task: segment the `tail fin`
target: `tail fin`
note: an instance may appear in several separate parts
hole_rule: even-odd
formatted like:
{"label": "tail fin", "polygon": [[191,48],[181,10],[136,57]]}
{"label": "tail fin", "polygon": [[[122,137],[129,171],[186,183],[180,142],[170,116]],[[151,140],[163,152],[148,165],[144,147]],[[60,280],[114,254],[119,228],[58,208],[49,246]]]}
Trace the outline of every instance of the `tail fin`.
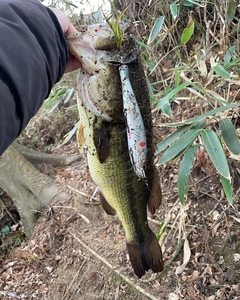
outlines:
{"label": "tail fin", "polygon": [[161,248],[154,234],[149,227],[149,236],[148,234],[146,238],[143,243],[131,242],[127,242],[127,248],[132,266],[134,271],[136,275],[140,278],[150,269],[155,273],[161,272],[163,270],[163,266],[162,253]]}

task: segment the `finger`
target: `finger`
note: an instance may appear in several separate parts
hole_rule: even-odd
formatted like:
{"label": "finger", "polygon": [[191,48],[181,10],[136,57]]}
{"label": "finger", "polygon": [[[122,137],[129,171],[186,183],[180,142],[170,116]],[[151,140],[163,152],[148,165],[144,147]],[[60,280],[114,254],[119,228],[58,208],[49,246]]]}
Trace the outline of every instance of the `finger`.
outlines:
{"label": "finger", "polygon": [[74,33],[79,32],[77,30],[70,21],[69,19],[68,29],[67,27],[66,34]]}
{"label": "finger", "polygon": [[68,63],[66,68],[65,73],[71,72],[78,69],[82,66],[80,62],[81,61],[79,61],[75,58],[69,58]]}

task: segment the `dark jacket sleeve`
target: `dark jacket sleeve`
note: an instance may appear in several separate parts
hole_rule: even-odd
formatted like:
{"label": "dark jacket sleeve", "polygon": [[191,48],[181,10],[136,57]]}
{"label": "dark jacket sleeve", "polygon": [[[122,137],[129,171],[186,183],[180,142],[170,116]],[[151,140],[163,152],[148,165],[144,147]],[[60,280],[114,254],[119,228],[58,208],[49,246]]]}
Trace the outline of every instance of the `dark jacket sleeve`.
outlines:
{"label": "dark jacket sleeve", "polygon": [[0,0],[0,156],[22,131],[26,126],[29,121],[36,113],[49,94],[53,85],[61,78],[65,70],[68,58],[67,44],[59,22],[53,12],[36,0]]}

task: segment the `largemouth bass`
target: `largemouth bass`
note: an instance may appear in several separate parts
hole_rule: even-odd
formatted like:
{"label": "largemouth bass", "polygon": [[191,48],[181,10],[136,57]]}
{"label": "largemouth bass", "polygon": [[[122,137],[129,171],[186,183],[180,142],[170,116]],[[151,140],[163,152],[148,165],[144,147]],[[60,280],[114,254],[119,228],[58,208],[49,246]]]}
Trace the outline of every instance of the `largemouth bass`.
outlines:
{"label": "largemouth bass", "polygon": [[[161,189],[157,171],[153,163],[152,128],[151,110],[148,90],[137,44],[129,29],[129,23],[122,22],[121,27],[124,37],[120,49],[117,47],[113,32],[107,23],[83,26],[78,33],[68,36],[69,50],[82,62],[82,67],[79,72],[77,82],[78,106],[80,118],[80,123],[77,135],[78,143],[80,150],[86,149],[89,169],[92,178],[100,190],[100,201],[105,211],[110,214],[117,214],[123,226],[125,232],[127,249],[134,272],[140,278],[150,269],[155,273],[163,270],[162,252],[155,235],[149,227],[147,219],[147,206],[153,215],[161,202]],[[146,139],[144,142],[138,141],[138,137]],[[128,101],[128,92],[132,98]],[[130,85],[131,91],[125,87]]]}

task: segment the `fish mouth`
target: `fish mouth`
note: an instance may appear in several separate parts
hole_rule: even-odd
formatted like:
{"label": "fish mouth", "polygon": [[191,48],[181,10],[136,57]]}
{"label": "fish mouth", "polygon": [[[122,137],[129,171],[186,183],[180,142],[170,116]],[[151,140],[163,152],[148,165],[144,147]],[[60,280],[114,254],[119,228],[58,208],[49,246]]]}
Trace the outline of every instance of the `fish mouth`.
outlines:
{"label": "fish mouth", "polygon": [[108,122],[124,120],[122,101],[118,100],[122,98],[121,81],[119,74],[119,66],[137,63],[139,52],[134,37],[129,33],[130,23],[126,21],[121,21],[120,27],[124,38],[120,49],[117,47],[115,38],[112,29],[107,23],[90,25],[81,27],[80,32],[71,34],[67,38],[70,52],[74,54],[82,64],[78,77],[78,96],[81,100],[83,105],[92,113],[96,116]]}
{"label": "fish mouth", "polygon": [[84,70],[90,75],[94,74],[100,69],[98,68],[103,68],[105,64],[128,64],[132,62],[137,59],[139,55],[139,51],[136,45],[135,39],[131,33],[129,33],[131,27],[129,21],[122,20],[120,23],[121,32],[123,35],[123,40],[120,48],[117,47],[116,40],[113,32],[111,28],[108,23],[94,24],[87,26],[82,26],[79,32],[70,34],[66,36],[68,43],[69,51],[76,56],[81,63]]}
{"label": "fish mouth", "polygon": [[[135,51],[135,49],[132,49],[132,51],[126,51],[123,49],[117,49],[119,50],[112,51],[112,53],[106,55],[108,56],[104,59],[106,63],[119,65],[119,66],[123,65],[127,65],[131,63],[136,63],[138,60],[138,52]],[[108,57],[109,56],[111,57]]]}

